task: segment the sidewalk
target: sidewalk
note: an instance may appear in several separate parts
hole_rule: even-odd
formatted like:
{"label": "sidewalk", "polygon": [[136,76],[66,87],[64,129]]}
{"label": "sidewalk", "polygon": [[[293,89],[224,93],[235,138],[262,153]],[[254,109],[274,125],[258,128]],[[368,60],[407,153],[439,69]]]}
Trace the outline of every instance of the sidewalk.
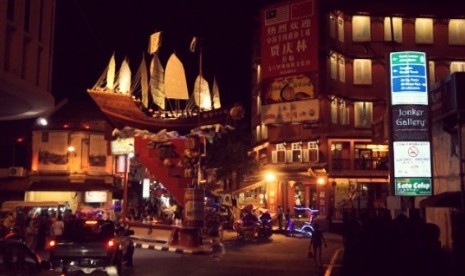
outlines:
{"label": "sidewalk", "polygon": [[182,254],[209,254],[213,252],[213,243],[211,238],[207,239],[203,239],[202,244],[196,247],[189,247],[178,245],[169,245],[167,241],[161,240],[148,239],[137,236],[132,236],[133,241],[136,248],[147,249],[152,250],[165,251]]}

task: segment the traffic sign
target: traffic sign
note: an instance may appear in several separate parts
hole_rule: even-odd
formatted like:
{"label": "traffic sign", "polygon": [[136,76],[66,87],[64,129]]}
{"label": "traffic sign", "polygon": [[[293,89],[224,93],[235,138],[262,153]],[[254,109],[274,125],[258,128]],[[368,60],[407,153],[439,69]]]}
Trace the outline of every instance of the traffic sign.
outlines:
{"label": "traffic sign", "polygon": [[391,105],[406,104],[418,104],[427,105],[428,101],[427,90],[428,92],[427,83],[426,56],[424,52],[416,52],[407,51],[403,52],[394,52],[390,54],[390,60],[391,68],[390,66],[391,89]]}

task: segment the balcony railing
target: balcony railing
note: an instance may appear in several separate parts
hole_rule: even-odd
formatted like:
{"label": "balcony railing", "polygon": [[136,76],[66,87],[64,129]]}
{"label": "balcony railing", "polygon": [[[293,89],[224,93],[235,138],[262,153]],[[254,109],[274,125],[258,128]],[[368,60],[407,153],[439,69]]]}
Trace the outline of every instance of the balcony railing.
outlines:
{"label": "balcony railing", "polygon": [[388,160],[383,158],[357,158],[353,159],[353,167],[350,159],[346,158],[333,158],[331,164],[331,168],[333,171],[352,170],[366,170],[388,170]]}

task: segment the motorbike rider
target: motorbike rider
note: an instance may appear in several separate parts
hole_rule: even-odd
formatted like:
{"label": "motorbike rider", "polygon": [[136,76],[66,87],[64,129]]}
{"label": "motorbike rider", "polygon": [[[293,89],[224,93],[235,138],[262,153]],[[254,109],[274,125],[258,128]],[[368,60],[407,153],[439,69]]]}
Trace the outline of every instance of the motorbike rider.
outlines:
{"label": "motorbike rider", "polygon": [[260,211],[260,215],[259,219],[261,223],[269,223],[271,220],[271,216],[269,212],[267,211]]}
{"label": "motorbike rider", "polygon": [[123,247],[123,256],[125,263],[126,266],[132,267],[133,265],[133,261],[134,245],[132,240],[127,233],[128,233],[129,229],[128,228],[125,224],[121,223],[117,223],[115,226],[115,234],[117,238]]}
{"label": "motorbike rider", "polygon": [[257,217],[253,212],[253,210],[246,210],[243,215],[242,220],[244,225],[247,226],[253,225],[257,223],[258,222],[258,218]]}

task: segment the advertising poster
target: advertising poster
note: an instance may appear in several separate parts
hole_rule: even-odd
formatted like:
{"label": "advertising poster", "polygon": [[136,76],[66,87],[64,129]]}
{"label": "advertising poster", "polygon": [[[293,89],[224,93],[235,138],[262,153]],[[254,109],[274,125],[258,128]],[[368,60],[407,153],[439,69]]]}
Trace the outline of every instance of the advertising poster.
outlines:
{"label": "advertising poster", "polygon": [[68,152],[67,150],[69,141],[69,137],[67,132],[43,132],[41,138],[38,148],[38,153],[39,169],[43,171],[66,171],[68,168]]}
{"label": "advertising poster", "polygon": [[316,1],[311,0],[275,5],[267,7],[261,11],[261,47],[262,75],[263,79],[312,71],[316,71],[318,67],[318,22]]}

